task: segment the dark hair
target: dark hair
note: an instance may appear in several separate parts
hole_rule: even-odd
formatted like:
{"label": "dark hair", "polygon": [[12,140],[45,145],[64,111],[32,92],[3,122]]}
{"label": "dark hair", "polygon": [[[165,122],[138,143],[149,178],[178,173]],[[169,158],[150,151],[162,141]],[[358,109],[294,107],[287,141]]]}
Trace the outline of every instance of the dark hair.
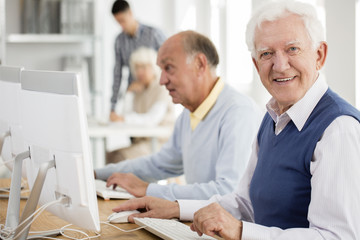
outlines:
{"label": "dark hair", "polygon": [[203,53],[206,57],[209,65],[214,68],[219,64],[219,57],[216,48],[212,42],[209,38],[201,34],[194,31],[185,31],[187,32],[183,32],[183,46],[184,50],[188,55],[192,55],[198,53]]}
{"label": "dark hair", "polygon": [[113,5],[112,8],[112,14],[114,15],[118,13],[121,13],[126,11],[131,8],[130,7],[127,1],[123,0],[116,0]]}

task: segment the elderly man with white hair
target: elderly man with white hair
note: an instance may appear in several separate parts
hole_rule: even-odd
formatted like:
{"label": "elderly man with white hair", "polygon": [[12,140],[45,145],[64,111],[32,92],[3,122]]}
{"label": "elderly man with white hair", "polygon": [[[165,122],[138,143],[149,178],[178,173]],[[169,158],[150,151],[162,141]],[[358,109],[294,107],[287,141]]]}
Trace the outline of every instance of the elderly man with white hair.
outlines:
{"label": "elderly man with white hair", "polygon": [[267,112],[260,127],[253,149],[247,169],[237,189],[232,193],[222,196],[213,196],[209,201],[180,200],[171,202],[149,197],[128,201],[113,210],[118,211],[146,208],[146,212],[130,216],[130,222],[135,217],[179,218],[183,220],[195,220],[190,228],[199,234],[218,235],[226,239],[360,239],[360,112],[353,107],[330,89],[319,71],[324,65],[327,54],[328,45],[324,40],[323,29],[312,6],[304,3],[289,1],[269,2],[255,11],[247,27],[247,44],[252,53],[253,62],[265,87],[272,96],[267,105]]}

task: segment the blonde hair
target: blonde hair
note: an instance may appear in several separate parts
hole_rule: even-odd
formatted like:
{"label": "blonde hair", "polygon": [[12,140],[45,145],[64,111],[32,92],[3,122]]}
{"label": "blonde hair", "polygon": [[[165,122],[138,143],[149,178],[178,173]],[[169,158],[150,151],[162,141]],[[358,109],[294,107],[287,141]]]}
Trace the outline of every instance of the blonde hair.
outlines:
{"label": "blonde hair", "polygon": [[130,57],[130,61],[129,66],[130,64],[130,70],[133,76],[135,77],[135,65],[138,64],[150,64],[154,72],[156,79],[160,79],[160,68],[156,65],[157,53],[154,49],[149,48],[145,47],[140,47],[133,52]]}

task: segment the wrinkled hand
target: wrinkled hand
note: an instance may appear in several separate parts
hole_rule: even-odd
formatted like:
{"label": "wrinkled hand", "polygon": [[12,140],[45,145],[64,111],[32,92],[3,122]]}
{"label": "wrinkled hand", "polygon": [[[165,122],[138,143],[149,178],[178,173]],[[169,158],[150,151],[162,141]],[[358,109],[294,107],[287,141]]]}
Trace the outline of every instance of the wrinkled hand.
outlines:
{"label": "wrinkled hand", "polygon": [[114,187],[119,186],[123,188],[136,197],[142,197],[146,195],[146,191],[149,184],[131,173],[114,173],[107,179],[107,183],[106,186],[108,187],[113,185]]}
{"label": "wrinkled hand", "polygon": [[109,117],[110,121],[115,122],[123,122],[124,120],[125,119],[121,116],[112,111],[113,112],[111,112]]}
{"label": "wrinkled hand", "polygon": [[236,219],[229,213],[217,203],[213,203],[197,211],[194,215],[194,221],[191,226],[191,230],[196,231],[200,237],[203,233],[204,234],[211,236],[217,235],[227,240],[237,240],[241,239],[242,229],[242,222]]}
{"label": "wrinkled hand", "polygon": [[134,217],[138,217],[142,218],[144,217],[159,218],[166,219],[179,218],[180,214],[179,205],[178,203],[163,199],[148,196],[141,198],[137,198],[131,199],[122,204],[117,207],[111,209],[116,212],[132,210],[136,210],[145,211],[138,214],[134,214],[128,217],[129,222],[134,222]]}

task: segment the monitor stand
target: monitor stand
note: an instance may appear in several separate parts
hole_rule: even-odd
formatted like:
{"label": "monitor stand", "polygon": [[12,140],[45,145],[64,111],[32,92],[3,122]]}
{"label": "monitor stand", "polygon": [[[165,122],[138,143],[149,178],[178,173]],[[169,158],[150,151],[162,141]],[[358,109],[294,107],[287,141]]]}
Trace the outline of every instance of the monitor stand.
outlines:
{"label": "monitor stand", "polygon": [[14,165],[13,165],[11,181],[10,191],[8,204],[7,213],[5,226],[10,228],[13,229],[17,227],[19,223],[20,202],[21,194],[21,184],[22,170],[22,166],[23,160],[30,157],[30,151],[26,151],[17,155],[15,158]]}
{"label": "monitor stand", "polygon": [[[27,218],[31,216],[35,211],[38,204],[41,192],[47,173],[48,170],[54,167],[55,167],[55,161],[54,159],[47,162],[45,162],[40,166],[36,179],[34,183],[28,199],[20,219],[20,224],[24,224],[24,226],[16,229],[14,237],[15,236],[20,235],[15,239],[20,240],[26,240],[30,229],[31,224],[29,224],[32,220],[32,216],[31,218],[27,220]],[[49,233],[49,234],[53,235],[54,233],[53,232]],[[59,230],[58,235],[60,232]]]}

